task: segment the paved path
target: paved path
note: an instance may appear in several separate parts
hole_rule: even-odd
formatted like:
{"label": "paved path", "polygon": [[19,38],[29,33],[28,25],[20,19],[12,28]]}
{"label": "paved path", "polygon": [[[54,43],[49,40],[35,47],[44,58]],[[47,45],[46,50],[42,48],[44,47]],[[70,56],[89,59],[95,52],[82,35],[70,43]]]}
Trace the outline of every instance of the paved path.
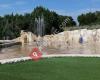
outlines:
{"label": "paved path", "polygon": [[[100,55],[94,54],[96,55],[86,54],[53,54],[49,55],[42,55],[43,58],[47,58],[58,57],[100,57]],[[0,63],[3,64],[8,63],[17,62],[29,60],[32,58],[28,57],[20,57],[22,58],[18,58],[6,59],[0,60]]]}
{"label": "paved path", "polygon": [[50,55],[43,55],[43,57],[100,57],[100,53],[99,55],[97,54],[52,54]]}

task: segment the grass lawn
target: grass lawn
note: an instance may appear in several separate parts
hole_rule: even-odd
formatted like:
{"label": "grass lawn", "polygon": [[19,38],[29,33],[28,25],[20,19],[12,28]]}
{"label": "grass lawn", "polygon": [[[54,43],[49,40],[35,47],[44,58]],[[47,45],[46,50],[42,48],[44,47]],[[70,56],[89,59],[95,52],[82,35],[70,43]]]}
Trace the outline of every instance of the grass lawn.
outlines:
{"label": "grass lawn", "polygon": [[8,64],[0,65],[0,80],[100,80],[100,58],[83,58],[79,57],[81,58],[73,57],[75,58],[67,57],[65,58],[50,58],[42,59],[36,62],[32,61],[21,62],[12,64]]}

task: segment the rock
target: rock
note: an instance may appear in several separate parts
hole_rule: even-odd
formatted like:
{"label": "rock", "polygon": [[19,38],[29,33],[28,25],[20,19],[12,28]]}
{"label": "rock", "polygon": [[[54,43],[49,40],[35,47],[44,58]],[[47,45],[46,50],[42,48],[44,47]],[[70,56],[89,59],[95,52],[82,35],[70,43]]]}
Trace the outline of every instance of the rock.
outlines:
{"label": "rock", "polygon": [[23,43],[22,44],[26,43],[30,43],[34,41],[36,41],[37,38],[36,35],[35,35],[31,32],[25,32],[22,30],[19,38],[19,42]]}
{"label": "rock", "polygon": [[50,47],[57,48],[64,48],[68,47],[66,48],[71,47],[79,47],[81,44],[79,42],[80,37],[84,38],[83,39],[83,44],[88,44],[86,43],[90,44],[94,44],[92,43],[96,41],[95,40],[99,42],[100,42],[100,29],[89,30],[85,29],[80,29],[80,30],[66,31],[53,35],[48,35],[44,36],[44,41],[48,42],[47,43],[46,45]]}
{"label": "rock", "polygon": [[[20,37],[15,39],[17,41],[19,41],[23,43],[21,44],[28,43],[36,41],[38,42],[40,40],[44,41],[42,42],[43,44],[42,45],[46,47],[55,48],[63,49],[64,48],[71,48],[80,47],[80,45],[85,44],[90,45],[91,47],[92,44],[99,43],[100,41],[100,29],[86,30],[88,29],[79,29],[81,30],[66,31],[56,34],[52,35],[46,35],[43,37],[38,37],[32,33],[31,32],[27,32],[21,31],[21,36]],[[82,44],[80,43],[79,42],[80,37],[84,38],[83,39],[83,43]]]}

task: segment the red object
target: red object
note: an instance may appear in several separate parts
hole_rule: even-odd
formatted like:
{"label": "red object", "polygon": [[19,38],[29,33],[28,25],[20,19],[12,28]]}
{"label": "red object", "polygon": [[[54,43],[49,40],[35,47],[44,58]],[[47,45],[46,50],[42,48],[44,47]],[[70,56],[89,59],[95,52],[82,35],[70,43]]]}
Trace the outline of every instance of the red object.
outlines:
{"label": "red object", "polygon": [[38,59],[42,58],[42,54],[39,50],[38,48],[33,48],[33,49],[29,56],[35,61],[40,60]]}

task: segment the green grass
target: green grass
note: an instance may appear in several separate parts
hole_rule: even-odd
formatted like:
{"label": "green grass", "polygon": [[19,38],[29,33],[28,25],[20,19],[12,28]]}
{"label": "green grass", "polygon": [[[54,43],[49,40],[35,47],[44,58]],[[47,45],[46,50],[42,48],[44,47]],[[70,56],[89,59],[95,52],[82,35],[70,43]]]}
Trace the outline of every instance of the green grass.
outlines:
{"label": "green grass", "polygon": [[0,80],[100,80],[100,58],[79,58],[75,57],[73,58],[69,57],[65,57],[67,58],[54,58],[42,59],[36,62],[32,61],[21,62],[13,64],[8,64],[0,65]]}

